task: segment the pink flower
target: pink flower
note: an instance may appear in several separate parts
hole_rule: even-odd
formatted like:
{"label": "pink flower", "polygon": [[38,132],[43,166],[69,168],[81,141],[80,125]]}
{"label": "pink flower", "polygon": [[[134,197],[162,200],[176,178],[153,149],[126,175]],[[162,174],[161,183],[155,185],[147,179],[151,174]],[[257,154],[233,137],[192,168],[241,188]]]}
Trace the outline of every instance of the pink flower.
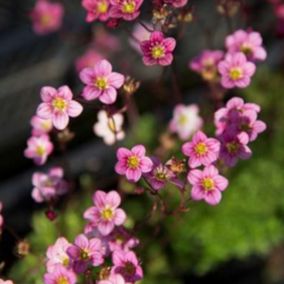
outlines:
{"label": "pink flower", "polygon": [[101,265],[104,261],[103,257],[104,253],[104,248],[101,241],[97,238],[93,238],[89,240],[84,234],[82,234],[77,236],[75,240],[74,245],[72,245],[67,249],[67,253],[73,262],[73,269],[75,273],[81,273],[85,272],[88,267],[92,266],[96,267]]}
{"label": "pink flower", "polygon": [[112,275],[111,275],[106,279],[98,281],[97,284],[124,284],[126,283],[123,277],[119,274],[114,274]]}
{"label": "pink flower", "polygon": [[49,170],[48,174],[37,172],[33,174],[32,181],[34,187],[32,192],[32,196],[35,201],[40,203],[45,201],[49,201],[56,198],[57,197],[64,194],[68,191],[68,188],[67,183],[63,178],[64,173],[62,168],[60,167],[54,167]]}
{"label": "pink flower", "polygon": [[136,256],[134,252],[130,251],[126,251],[118,250],[113,252],[112,257],[112,261],[114,266],[112,270],[113,273],[122,275],[124,278],[126,282],[128,282],[133,283],[142,279],[143,277],[143,271]]}
{"label": "pink flower", "polygon": [[224,52],[220,50],[204,50],[201,54],[194,58],[189,62],[189,68],[194,71],[202,75],[203,79],[208,81],[215,80],[218,78],[218,63],[222,60],[224,56]]}
{"label": "pink flower", "polygon": [[171,132],[176,133],[177,133],[180,139],[182,140],[186,140],[193,134],[201,128],[203,124],[203,120],[202,119],[199,115],[199,110],[198,106],[194,104],[186,106],[187,105],[185,105],[180,104],[175,107],[172,120],[170,121],[169,128]]}
{"label": "pink flower", "polygon": [[188,175],[188,180],[192,187],[191,196],[193,200],[206,200],[204,201],[211,205],[216,205],[220,202],[222,197],[221,192],[227,188],[228,184],[228,180],[219,174],[217,168],[211,165],[207,167],[202,171],[200,170],[191,170]]}
{"label": "pink flower", "polygon": [[189,157],[189,163],[188,163],[191,168],[195,168],[201,165],[208,166],[217,160],[219,156],[220,147],[220,143],[217,139],[211,138],[207,138],[207,137],[202,131],[198,131],[193,137],[191,142],[186,142],[188,143],[183,144],[182,149],[183,154]]}
{"label": "pink flower", "polygon": [[118,208],[121,202],[121,199],[119,195],[116,191],[112,191],[108,193],[99,190],[95,192],[93,198],[94,206],[86,210],[84,214],[84,218],[92,222],[93,226],[97,227],[99,232],[104,236],[109,234],[116,227],[114,226],[119,226],[123,224],[126,218],[126,214],[122,209]]}
{"label": "pink flower", "polygon": [[221,143],[220,158],[227,166],[231,167],[235,166],[239,158],[245,160],[250,158],[252,154],[251,150],[247,145],[249,142],[249,136],[244,132],[237,134],[236,133],[227,131],[219,137]]}
{"label": "pink flower", "polygon": [[251,76],[255,73],[256,67],[254,63],[248,62],[245,55],[240,52],[230,54],[229,52],[225,57],[225,59],[218,64],[218,69],[221,75],[221,83],[223,87],[228,89],[236,87],[240,88],[244,88],[249,85],[251,80]]}
{"label": "pink flower", "polygon": [[102,103],[107,104],[111,104],[115,102],[117,97],[117,91],[124,83],[124,77],[121,73],[112,72],[112,65],[106,60],[102,60],[96,64],[93,68],[86,68],[82,70],[80,74],[80,78],[87,86],[84,88],[82,96],[87,100],[99,99]]}
{"label": "pink flower", "polygon": [[6,280],[6,281],[2,279],[0,279],[0,284],[15,284],[10,280]]}
{"label": "pink flower", "polygon": [[48,247],[47,254],[47,262],[46,267],[47,265],[47,271],[51,273],[56,269],[55,267],[59,264],[68,268],[70,265],[70,259],[67,253],[67,249],[72,245],[63,237],[59,237],[56,241],[54,245]]}
{"label": "pink flower", "polygon": [[63,5],[59,3],[52,3],[46,0],[38,0],[35,6],[30,14],[33,24],[33,28],[36,34],[43,35],[59,30],[62,24],[62,22],[64,11]]}
{"label": "pink flower", "polygon": [[82,0],[82,6],[87,10],[87,14],[86,21],[89,22],[96,21],[94,20],[107,21],[110,17],[110,7],[111,9],[110,1],[108,0]]}
{"label": "pink flower", "polygon": [[258,61],[262,61],[266,59],[267,55],[266,51],[265,50],[262,45],[262,38],[260,34],[260,33],[252,31],[237,30],[237,31],[230,35],[226,37],[226,46],[229,52],[232,53],[241,52],[245,54],[247,56],[248,60]]}
{"label": "pink flower", "polygon": [[73,95],[72,92],[68,86],[62,86],[57,90],[52,87],[43,87],[41,90],[41,98],[43,102],[38,106],[37,113],[38,116],[44,119],[51,119],[54,126],[56,128],[59,130],[66,128],[69,122],[69,117],[76,117],[80,115],[84,108],[77,102],[72,99]]}
{"label": "pink flower", "polygon": [[46,273],[44,276],[44,284],[62,284],[60,283],[67,284],[75,284],[76,282],[76,276],[73,271],[67,269],[63,266],[61,265],[57,265],[53,268],[55,269],[51,272]]}
{"label": "pink flower", "polygon": [[158,159],[154,157],[152,158],[151,158],[153,165],[151,172],[144,174],[145,177],[151,185],[153,189],[158,190],[162,189],[169,182],[175,185],[180,188],[183,188],[183,184],[173,172],[167,166],[162,164],[159,159]]}
{"label": "pink flower", "polygon": [[[4,217],[3,219],[2,213],[3,205],[1,201],[0,202],[0,235],[1,235],[4,222]],[[1,281],[0,283],[1,284]]]}
{"label": "pink flower", "polygon": [[145,65],[153,65],[158,64],[164,66],[169,65],[172,63],[173,59],[173,49],[174,51],[176,45],[176,41],[175,39],[171,37],[165,38],[163,33],[158,31],[156,31],[151,33],[150,38],[149,40],[142,41],[141,44],[141,49],[143,53],[143,61]]}
{"label": "pink flower", "polygon": [[127,21],[131,21],[135,19],[139,16],[140,12],[140,8],[144,0],[110,0],[111,4],[113,5],[110,12],[112,18],[121,18]]}
{"label": "pink flower", "polygon": [[93,128],[94,132],[97,136],[102,137],[104,141],[107,145],[111,145],[115,143],[117,141],[121,140],[125,137],[125,133],[122,129],[124,119],[122,114],[118,113],[113,115],[114,116],[109,116],[106,111],[102,110],[98,112],[98,122],[96,123],[95,124]]}
{"label": "pink flower", "polygon": [[31,121],[32,131],[32,135],[35,136],[40,136],[40,135],[49,133],[52,129],[52,121],[49,119],[43,119],[35,115],[35,116],[32,117]]}
{"label": "pink flower", "polygon": [[103,59],[103,57],[99,52],[92,48],[89,48],[84,54],[77,59],[75,63],[77,72],[79,72],[88,67],[92,67],[96,64]]}
{"label": "pink flower", "polygon": [[142,174],[143,173],[147,173],[151,171],[152,169],[153,163],[150,158],[145,156],[146,151],[144,146],[142,145],[135,145],[131,150],[122,147],[118,149],[117,153],[116,153],[118,161],[116,164],[115,169],[116,172],[121,175],[126,175],[126,178],[130,181],[136,182],[141,178]]}
{"label": "pink flower", "polygon": [[36,164],[39,165],[43,165],[46,161],[49,155],[52,153],[53,149],[53,145],[50,140],[48,135],[40,135],[42,136],[34,137],[34,136],[28,139],[27,143],[27,147],[24,152],[25,157],[28,158],[33,159]]}
{"label": "pink flower", "polygon": [[176,8],[180,8],[186,5],[188,1],[189,0],[165,0],[164,2],[168,4],[169,5],[171,5]]}

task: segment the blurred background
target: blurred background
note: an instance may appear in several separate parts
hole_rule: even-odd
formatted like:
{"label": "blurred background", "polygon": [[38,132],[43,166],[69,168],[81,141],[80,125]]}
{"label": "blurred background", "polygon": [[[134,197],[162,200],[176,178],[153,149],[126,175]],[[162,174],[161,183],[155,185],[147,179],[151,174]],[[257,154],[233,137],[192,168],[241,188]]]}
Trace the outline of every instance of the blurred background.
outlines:
{"label": "blurred background", "polygon": [[[133,27],[132,23],[123,25],[123,29],[107,29],[101,24],[85,24],[85,13],[78,0],[61,1],[65,8],[64,25],[59,32],[39,37],[33,32],[29,14],[35,3],[31,0],[0,0],[0,199],[4,205],[5,222],[16,231],[16,236],[8,232],[3,233],[0,245],[0,261],[5,261],[3,273],[11,276],[15,283],[41,283],[44,266],[39,267],[37,255],[44,256],[47,246],[54,242],[58,233],[45,217],[43,207],[35,204],[31,197],[31,174],[38,169],[31,161],[24,158],[23,153],[31,131],[30,120],[40,100],[39,91],[42,86],[49,85],[57,87],[66,84],[74,91],[75,97],[79,97],[82,86],[78,78],[79,60],[90,48],[110,60],[121,73],[128,74],[143,83],[135,98],[139,109],[140,117],[135,128],[130,130],[126,144],[145,143],[149,149],[154,149],[173,109],[170,75],[165,70],[163,91],[157,87],[157,81],[162,71],[158,68],[144,67],[139,54],[129,43],[129,34]],[[254,154],[251,160],[239,163],[229,174],[230,186],[224,195],[224,201],[215,209],[200,203],[192,205],[192,210],[178,219],[171,217],[161,223],[158,218],[154,218],[137,233],[141,241],[140,253],[146,276],[142,283],[208,283],[214,281],[221,283],[236,283],[279,284],[284,282],[284,180],[283,176],[284,156],[284,121],[283,117],[284,101],[283,97],[284,83],[284,40],[281,19],[276,15],[272,4],[265,0],[245,1],[243,13],[234,15],[231,21],[234,29],[251,27],[263,35],[268,54],[268,60],[259,66],[251,86],[242,92],[234,91],[229,95],[239,95],[262,106],[261,119],[267,123],[268,129],[252,146]],[[76,133],[76,138],[69,144],[67,157],[70,166],[68,174],[75,178],[75,195],[66,206],[56,222],[70,241],[83,227],[82,213],[91,202],[90,196],[96,187],[111,188],[118,185],[113,170],[115,147],[106,146],[93,134],[92,127],[96,119],[97,109],[87,105],[83,114],[71,124],[71,130]],[[179,41],[174,66],[185,103],[197,102],[205,113],[208,107],[208,89],[202,80],[187,68],[188,61],[205,48],[224,48],[224,39],[228,32],[226,20],[217,10],[217,1],[191,1],[198,20],[187,25],[183,39]],[[130,194],[125,200],[125,208],[135,223],[143,220],[151,204],[147,198]],[[15,253],[14,246],[24,238],[30,243],[31,253],[21,258]],[[61,152],[56,152],[43,170],[51,165],[64,163]],[[144,1],[144,17],[147,22],[148,1]]]}

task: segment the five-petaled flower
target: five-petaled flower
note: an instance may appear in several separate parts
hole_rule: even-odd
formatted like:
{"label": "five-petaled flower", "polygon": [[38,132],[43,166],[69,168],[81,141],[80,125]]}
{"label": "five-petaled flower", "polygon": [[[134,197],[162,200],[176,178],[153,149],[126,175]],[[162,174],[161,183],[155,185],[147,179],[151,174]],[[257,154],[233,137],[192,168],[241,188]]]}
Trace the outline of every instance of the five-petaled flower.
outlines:
{"label": "five-petaled flower", "polygon": [[141,44],[141,49],[143,53],[143,61],[145,65],[153,65],[158,64],[164,66],[169,65],[172,63],[173,59],[173,49],[174,51],[176,45],[176,41],[175,39],[171,37],[165,38],[163,33],[158,31],[156,31],[151,33],[150,38],[149,40],[142,41]]}
{"label": "five-petaled flower", "polygon": [[94,20],[107,21],[110,17],[110,9],[111,5],[109,0],[83,0],[82,2],[82,6],[87,10],[87,14],[86,21],[89,22],[96,21]]}
{"label": "five-petaled flower", "polygon": [[46,273],[44,276],[44,284],[75,284],[77,279],[76,275],[73,271],[66,268],[65,266],[61,265],[57,264],[59,265],[54,266],[54,270],[51,272]]}
{"label": "five-petaled flower", "polygon": [[119,195],[116,191],[112,191],[108,193],[99,190],[95,192],[93,198],[94,206],[86,210],[84,214],[84,218],[90,221],[94,227],[97,227],[98,231],[103,235],[107,235],[112,232],[115,226],[119,226],[123,224],[126,218],[126,214],[122,209],[118,208],[121,202],[121,199]]}
{"label": "five-petaled flower", "polygon": [[117,150],[117,156],[118,162],[116,163],[115,170],[117,173],[121,175],[125,175],[128,180],[130,181],[137,182],[141,177],[143,173],[147,173],[151,171],[153,166],[153,163],[149,157],[145,156],[146,152],[145,146],[141,145],[136,145],[131,150],[122,147]]}
{"label": "five-petaled flower", "polygon": [[111,17],[116,18],[123,19],[127,21],[131,21],[135,19],[139,16],[140,12],[140,8],[143,3],[144,0],[109,0],[112,5],[112,7],[110,13]]}
{"label": "five-petaled flower", "polygon": [[41,98],[43,102],[38,106],[37,113],[38,116],[44,119],[51,119],[54,126],[56,128],[59,130],[66,128],[69,122],[69,117],[76,117],[80,115],[83,110],[83,106],[74,100],[72,100],[73,95],[72,92],[68,86],[62,86],[57,90],[52,87],[43,87],[41,90]]}
{"label": "five-petaled flower", "polygon": [[112,65],[106,60],[102,60],[97,63],[93,68],[86,68],[82,70],[80,74],[80,80],[88,86],[85,86],[83,91],[82,96],[87,100],[99,99],[102,103],[107,104],[111,104],[115,102],[117,97],[117,90],[123,85],[124,81],[124,77],[121,73],[112,72]]}
{"label": "five-petaled flower", "polygon": [[204,199],[208,204],[212,205],[216,205],[220,202],[222,197],[221,192],[227,188],[228,184],[228,180],[224,177],[220,175],[216,167],[212,165],[205,167],[203,171],[195,169],[190,171],[187,178],[189,182],[192,186],[191,196],[193,200],[200,200]]}

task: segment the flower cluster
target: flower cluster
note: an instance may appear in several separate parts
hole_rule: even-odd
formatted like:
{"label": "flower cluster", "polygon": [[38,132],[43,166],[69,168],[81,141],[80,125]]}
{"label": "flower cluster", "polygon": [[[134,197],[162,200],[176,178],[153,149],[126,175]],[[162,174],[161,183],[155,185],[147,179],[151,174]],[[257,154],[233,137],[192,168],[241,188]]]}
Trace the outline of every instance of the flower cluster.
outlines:
{"label": "flower cluster", "polygon": [[97,190],[93,196],[94,206],[86,210],[83,217],[89,221],[84,230],[84,233],[80,234],[75,238],[74,243],[69,243],[65,238],[61,237],[56,240],[55,244],[49,247],[47,251],[47,259],[46,266],[47,272],[44,276],[44,284],[65,283],[75,284],[79,275],[87,273],[93,268],[97,268],[100,270],[98,284],[114,283],[118,284],[133,283],[143,278],[143,271],[139,261],[136,255],[132,249],[139,244],[139,241],[129,233],[123,225],[126,219],[126,214],[122,209],[118,208],[121,202],[119,194],[115,191],[111,191],[107,193]]}
{"label": "flower cluster", "polygon": [[51,2],[48,0],[37,0],[35,6],[30,14],[31,19],[33,23],[33,29],[36,34],[43,35],[59,30],[62,24],[63,17],[64,13],[64,9],[62,4],[60,3],[55,3]]}

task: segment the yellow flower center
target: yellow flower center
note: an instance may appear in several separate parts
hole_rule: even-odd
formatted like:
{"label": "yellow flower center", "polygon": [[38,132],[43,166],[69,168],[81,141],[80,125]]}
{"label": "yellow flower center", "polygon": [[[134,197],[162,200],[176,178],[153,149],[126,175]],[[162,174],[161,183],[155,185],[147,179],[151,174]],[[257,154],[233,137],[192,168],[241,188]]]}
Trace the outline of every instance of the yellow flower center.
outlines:
{"label": "yellow flower center", "polygon": [[136,6],[135,1],[128,1],[124,3],[122,7],[122,12],[125,13],[130,14],[134,12],[135,12],[135,10]]}
{"label": "yellow flower center", "polygon": [[213,179],[211,178],[205,178],[202,180],[202,184],[203,188],[207,191],[210,191],[214,189],[215,184]]}
{"label": "yellow flower center", "polygon": [[98,3],[97,6],[97,12],[101,14],[103,14],[107,12],[108,10],[108,5],[106,1],[102,1]]}
{"label": "yellow flower center", "polygon": [[109,118],[108,121],[108,126],[110,130],[114,133],[116,132],[116,127],[115,122],[113,118]]}
{"label": "yellow flower center", "polygon": [[45,130],[49,130],[51,128],[52,124],[50,120],[46,120],[41,122],[41,127]]}
{"label": "yellow flower center", "polygon": [[229,153],[233,154],[238,152],[239,148],[240,147],[238,143],[234,141],[234,142],[227,143],[226,146],[227,149]]}
{"label": "yellow flower center", "polygon": [[197,153],[200,157],[201,156],[205,155],[208,151],[208,149],[205,143],[201,142],[197,144],[194,149],[195,149],[196,155]]}
{"label": "yellow flower center", "polygon": [[67,257],[65,258],[64,258],[62,262],[63,266],[67,267],[69,264],[69,258]]}
{"label": "yellow flower center", "polygon": [[108,86],[107,79],[103,77],[99,77],[98,78],[97,77],[95,81],[95,85],[98,89],[102,90],[105,90],[107,87]]}
{"label": "yellow flower center", "polygon": [[237,68],[232,68],[229,73],[230,78],[233,80],[238,80],[243,76],[243,72],[242,69],[235,67]]}
{"label": "yellow flower center", "polygon": [[45,149],[42,145],[38,145],[40,146],[37,146],[36,150],[36,154],[39,156],[43,156],[45,153]]}
{"label": "yellow flower center", "polygon": [[163,172],[157,172],[155,175],[156,179],[160,180],[161,181],[165,181],[167,178],[166,174]]}
{"label": "yellow flower center", "polygon": [[240,47],[240,50],[246,55],[251,55],[252,51],[252,50],[251,46],[245,43]]}
{"label": "yellow flower center", "polygon": [[88,260],[89,259],[89,255],[88,251],[84,250],[81,250],[80,255],[81,260]]}
{"label": "yellow flower center", "polygon": [[40,21],[41,25],[45,27],[49,26],[50,22],[51,23],[52,18],[49,14],[45,14],[40,17]]}
{"label": "yellow flower center", "polygon": [[52,104],[53,108],[59,111],[64,111],[66,109],[67,105],[66,101],[62,98],[59,97],[55,98],[52,102]]}
{"label": "yellow flower center", "polygon": [[186,115],[184,114],[180,115],[180,116],[178,120],[178,124],[182,126],[186,125],[188,123],[188,119]]}
{"label": "yellow flower center", "polygon": [[70,283],[68,279],[64,276],[60,276],[56,281],[56,284],[69,284]]}
{"label": "yellow flower center", "polygon": [[112,219],[113,217],[113,210],[110,208],[106,208],[101,211],[101,216],[103,220],[108,221]]}
{"label": "yellow flower center", "polygon": [[152,56],[154,59],[158,59],[164,57],[165,53],[165,49],[164,47],[160,45],[157,45],[153,47],[151,51]]}
{"label": "yellow flower center", "polygon": [[134,155],[133,155],[129,157],[128,156],[127,165],[128,167],[132,169],[136,169],[139,166],[140,162],[138,157]]}

